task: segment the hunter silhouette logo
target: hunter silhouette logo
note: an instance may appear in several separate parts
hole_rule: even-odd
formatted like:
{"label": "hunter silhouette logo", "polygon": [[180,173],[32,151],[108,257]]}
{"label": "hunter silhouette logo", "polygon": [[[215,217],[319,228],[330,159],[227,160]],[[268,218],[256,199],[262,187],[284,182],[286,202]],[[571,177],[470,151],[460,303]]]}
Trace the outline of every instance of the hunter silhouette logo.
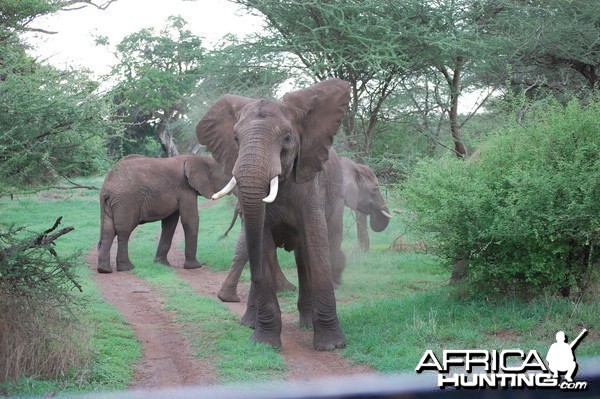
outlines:
{"label": "hunter silhouette logo", "polygon": [[566,372],[565,379],[569,382],[573,382],[573,377],[577,369],[577,365],[574,354],[574,350],[581,340],[587,333],[587,329],[583,329],[577,338],[570,343],[566,343],[566,337],[564,332],[560,331],[556,333],[556,343],[552,344],[545,359],[548,363],[548,367],[552,373],[554,378],[558,378],[558,374],[562,372]]}
{"label": "hunter silhouette logo", "polygon": [[[577,368],[574,350],[588,332],[585,328],[572,342],[568,343],[564,331],[556,332],[556,342],[551,345],[546,356],[546,364],[536,350],[525,351],[518,349],[496,350],[444,350],[439,358],[432,350],[426,350],[415,369],[417,373],[424,371],[438,371],[438,387],[467,388],[556,388],[563,390],[587,390],[587,381],[573,381]],[[560,374],[565,374],[564,381],[561,381]]]}

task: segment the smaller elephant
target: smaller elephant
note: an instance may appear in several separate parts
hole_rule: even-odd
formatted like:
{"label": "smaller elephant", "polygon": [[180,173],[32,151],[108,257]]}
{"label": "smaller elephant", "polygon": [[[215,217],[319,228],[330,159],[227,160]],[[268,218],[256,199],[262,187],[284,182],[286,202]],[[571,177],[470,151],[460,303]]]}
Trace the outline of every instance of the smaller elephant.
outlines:
{"label": "smaller elephant", "polygon": [[366,165],[356,163],[348,158],[344,157],[340,157],[343,174],[343,194],[345,205],[357,212],[357,235],[359,238],[359,244],[362,250],[368,250],[369,242],[368,231],[366,225],[367,215],[370,220],[370,226],[373,231],[380,232],[387,228],[391,215],[380,190],[377,178],[373,171]]}
{"label": "smaller elephant", "polygon": [[218,163],[212,157],[189,154],[170,158],[152,158],[136,155],[129,155],[118,161],[106,177],[100,191],[101,232],[98,247],[98,273],[111,273],[110,251],[115,235],[118,242],[116,265],[117,271],[125,271],[133,269],[128,253],[128,243],[131,232],[140,224],[161,220],[162,230],[154,262],[169,265],[167,257],[178,221],[181,219],[185,236],[185,259],[184,268],[191,269],[202,267],[196,258],[197,238],[199,221],[197,195],[209,198],[229,181],[229,176],[225,175]]}
{"label": "smaller elephant", "polygon": [[[370,217],[370,227],[377,232],[383,231],[388,226],[391,216],[379,189],[378,181],[375,175],[367,165],[358,164],[347,158],[339,157],[343,174],[343,183],[342,194],[347,207]],[[237,294],[237,286],[244,266],[248,260],[246,248],[245,235],[242,231],[238,238],[235,253],[230,270],[217,295],[222,302],[239,302],[240,298]],[[295,286],[287,280],[277,262],[275,278],[277,291],[285,291],[294,290]],[[340,262],[338,267],[332,263],[334,283],[341,284],[341,275],[346,262]],[[230,231],[239,213],[239,207],[236,206],[231,224],[224,236]]]}

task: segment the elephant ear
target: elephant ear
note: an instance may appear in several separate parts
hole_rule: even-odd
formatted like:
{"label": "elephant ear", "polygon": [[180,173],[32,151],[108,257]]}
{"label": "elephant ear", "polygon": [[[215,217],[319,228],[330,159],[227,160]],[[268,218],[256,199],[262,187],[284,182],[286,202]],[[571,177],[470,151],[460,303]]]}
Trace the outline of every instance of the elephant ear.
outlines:
{"label": "elephant ear", "polygon": [[195,155],[197,156],[188,156],[184,162],[184,173],[190,186],[205,198],[210,199],[214,193],[210,178],[210,172],[208,167],[201,156]]}
{"label": "elephant ear", "polygon": [[357,210],[358,206],[359,198],[359,194],[358,183],[359,175],[354,162],[348,158],[344,157],[340,157],[340,162],[342,166],[343,178],[343,194],[345,205],[354,210]]}
{"label": "elephant ear", "polygon": [[298,111],[300,129],[299,133],[301,142],[301,146],[296,162],[295,181],[299,184],[311,179],[322,169],[324,162],[328,160],[328,155],[333,139],[339,128],[350,101],[350,87],[348,83],[339,79],[330,79],[313,85],[305,89],[289,93],[283,96],[283,101],[294,106]]}
{"label": "elephant ear", "polygon": [[241,109],[246,105],[254,100],[246,97],[231,95],[225,95],[218,100],[205,114],[196,127],[196,135],[199,143],[205,145],[222,167],[224,172],[230,176],[238,155],[238,151],[234,139],[234,127],[237,122]]}

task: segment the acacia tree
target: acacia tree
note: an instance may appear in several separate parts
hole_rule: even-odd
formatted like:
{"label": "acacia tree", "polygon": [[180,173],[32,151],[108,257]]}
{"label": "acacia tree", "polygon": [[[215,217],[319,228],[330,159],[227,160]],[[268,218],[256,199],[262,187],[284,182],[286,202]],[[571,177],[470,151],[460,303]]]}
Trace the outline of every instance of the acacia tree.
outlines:
{"label": "acacia tree", "polygon": [[138,130],[152,131],[159,141],[166,155],[171,156],[179,155],[179,151],[173,137],[178,131],[177,122],[185,116],[189,108],[187,99],[192,95],[201,77],[202,72],[201,64],[204,54],[201,39],[193,34],[187,27],[187,23],[183,18],[171,16],[163,29],[158,32],[151,28],[143,29],[124,38],[117,46],[115,54],[119,61],[113,69],[113,73],[120,81],[113,90],[113,96],[120,109],[120,117],[133,125],[131,130]]}
{"label": "acacia tree", "polygon": [[579,92],[585,95],[596,90],[600,84],[600,14],[596,3],[584,0],[561,1],[557,0],[538,1],[502,0],[497,5],[500,11],[495,19],[489,22],[493,30],[501,32],[514,43],[519,43],[510,59],[511,70],[509,78],[513,88],[525,90],[530,97],[543,95],[549,92],[556,94],[569,94]]}
{"label": "acacia tree", "polygon": [[[437,108],[447,116],[456,154],[462,157],[467,152],[460,136],[460,127],[465,121],[459,121],[459,101],[464,90],[477,87],[475,79],[470,79],[477,69],[488,68],[497,60],[499,41],[488,32],[482,22],[492,17],[495,10],[482,0],[431,0],[427,1],[407,0],[392,2],[376,0],[340,0],[324,2],[316,1],[232,0],[264,15],[267,21],[273,48],[277,51],[292,53],[301,63],[303,71],[318,80],[336,76],[350,82],[353,93],[350,111],[343,125],[346,134],[354,136],[362,135],[361,150],[368,152],[382,120],[398,118],[399,111],[385,104],[392,95],[398,97],[398,91],[407,86],[406,82],[420,80],[419,84],[437,83],[435,89],[426,86],[426,90],[436,94],[427,98],[434,100]],[[421,109],[431,109],[429,105],[419,105]],[[440,76],[434,79],[430,77],[432,72]]]}
{"label": "acacia tree", "polygon": [[396,6],[390,3],[372,0],[347,0],[323,2],[319,1],[232,0],[236,3],[265,16],[269,35],[264,41],[272,51],[294,55],[290,67],[315,80],[321,80],[331,77],[341,78],[349,82],[353,93],[349,111],[343,123],[343,128],[354,150],[368,152],[377,130],[376,126],[381,117],[384,102],[396,88],[401,76],[417,67],[411,55],[416,43],[402,37],[402,33],[397,27],[408,22],[407,15],[398,20],[392,18],[389,11]]}

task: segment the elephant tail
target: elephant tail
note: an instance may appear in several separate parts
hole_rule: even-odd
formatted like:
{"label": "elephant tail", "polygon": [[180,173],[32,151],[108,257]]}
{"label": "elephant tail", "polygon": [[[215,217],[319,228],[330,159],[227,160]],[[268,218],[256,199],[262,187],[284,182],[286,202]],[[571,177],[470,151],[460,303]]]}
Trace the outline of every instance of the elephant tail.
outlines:
{"label": "elephant tail", "polygon": [[236,207],[233,214],[232,220],[228,228],[223,235],[220,236],[219,239],[222,239],[226,237],[231,230],[235,224],[236,221],[239,214],[239,209]]}
{"label": "elephant tail", "polygon": [[100,237],[97,246],[98,250],[100,249],[102,241],[102,235],[104,231],[106,221],[104,220],[108,217],[113,217],[109,214],[110,208],[108,202],[109,198],[107,194],[101,191],[100,196],[100,233]]}

